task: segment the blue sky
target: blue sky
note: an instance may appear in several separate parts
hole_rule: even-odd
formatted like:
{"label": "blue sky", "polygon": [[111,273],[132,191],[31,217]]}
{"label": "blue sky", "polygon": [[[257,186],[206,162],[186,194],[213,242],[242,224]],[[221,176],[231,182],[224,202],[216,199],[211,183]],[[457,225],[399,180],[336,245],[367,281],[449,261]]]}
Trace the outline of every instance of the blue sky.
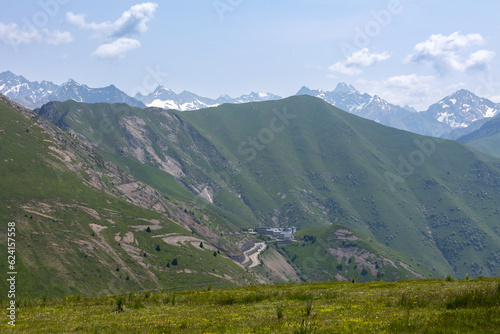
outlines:
{"label": "blue sky", "polygon": [[150,92],[159,84],[178,92],[188,90],[201,95],[215,98],[222,94],[237,96],[254,91],[270,92],[283,96],[293,95],[304,85],[314,89],[333,90],[338,82],[349,82],[361,91],[379,95],[390,102],[402,105],[408,104],[420,110],[459,89],[464,88],[500,103],[500,24],[497,18],[500,6],[496,1],[483,5],[467,1],[390,0],[386,1],[362,0],[331,1],[327,0],[176,0],[151,2],[125,1],[25,0],[5,3],[0,14],[0,71],[9,70],[30,80],[46,80],[61,84],[70,78],[95,88],[113,84],[128,94]]}

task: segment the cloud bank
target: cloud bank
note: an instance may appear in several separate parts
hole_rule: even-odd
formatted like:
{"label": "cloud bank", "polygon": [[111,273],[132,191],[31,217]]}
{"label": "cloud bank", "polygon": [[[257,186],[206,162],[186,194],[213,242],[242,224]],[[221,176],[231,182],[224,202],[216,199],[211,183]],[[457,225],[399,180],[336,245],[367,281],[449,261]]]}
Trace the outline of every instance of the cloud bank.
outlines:
{"label": "cloud bank", "polygon": [[[148,22],[152,19],[157,8],[158,4],[150,2],[134,5],[128,10],[122,13],[120,17],[113,22],[106,21],[98,23],[94,22],[87,22],[85,18],[85,14],[75,14],[69,11],[66,15],[66,20],[71,24],[83,30],[89,30],[94,32],[93,37],[108,40],[102,44],[91,54],[98,58],[108,59],[112,58],[119,59],[123,59],[126,53],[141,46],[141,44],[138,40],[130,38],[131,36],[144,34],[148,29]],[[111,43],[107,41],[113,40]]]}
{"label": "cloud bank", "polygon": [[354,75],[361,74],[364,68],[372,66],[379,62],[386,60],[390,57],[389,53],[385,52],[376,54],[377,53],[371,53],[368,48],[364,48],[359,51],[354,52],[344,61],[335,63],[329,67],[329,71],[338,73],[346,75]]}
{"label": "cloud bank", "polygon": [[111,43],[105,44],[100,45],[92,54],[93,56],[104,59],[120,59],[124,58],[125,54],[127,52],[140,47],[141,43],[137,40],[123,37]]}
{"label": "cloud bank", "polygon": [[11,45],[16,46],[24,44],[38,43],[42,43],[56,46],[71,43],[74,39],[70,32],[55,30],[56,31],[51,31],[45,28],[41,29],[37,29],[34,27],[28,27],[20,28],[16,23],[5,24],[0,22],[0,41],[7,45]]}
{"label": "cloud bank", "polygon": [[406,57],[406,62],[411,62],[419,64],[431,64],[439,74],[445,74],[451,71],[468,72],[482,71],[488,69],[489,64],[495,55],[495,51],[481,50],[471,53],[465,53],[465,50],[471,47],[481,45],[485,42],[483,38],[480,34],[470,34],[464,35],[459,32],[455,32],[447,36],[439,34],[432,35],[426,41],[418,43],[414,48],[414,52]]}

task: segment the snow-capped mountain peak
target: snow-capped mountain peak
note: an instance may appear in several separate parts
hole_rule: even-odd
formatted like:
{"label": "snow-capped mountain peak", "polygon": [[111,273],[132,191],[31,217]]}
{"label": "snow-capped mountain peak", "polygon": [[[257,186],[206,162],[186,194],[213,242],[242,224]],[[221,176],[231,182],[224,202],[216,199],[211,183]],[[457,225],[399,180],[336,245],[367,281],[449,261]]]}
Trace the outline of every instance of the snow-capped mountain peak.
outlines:
{"label": "snow-capped mountain peak", "polygon": [[339,82],[333,92],[337,94],[354,93],[359,93],[359,91],[350,84],[343,82]]}
{"label": "snow-capped mountain peak", "polygon": [[135,96],[137,98],[149,107],[158,107],[166,109],[175,109],[183,111],[201,109],[201,108],[214,107],[224,103],[243,103],[281,99],[281,97],[270,93],[260,92],[252,92],[247,95],[243,95],[237,98],[232,98],[228,95],[222,95],[216,99],[214,99],[203,97],[188,91],[184,91],[178,94],[169,89],[161,86],[158,86],[154,92],[146,96],[138,94]]}
{"label": "snow-capped mountain peak", "polygon": [[68,85],[81,86],[80,84],[73,79],[71,78],[70,78],[62,85]]}
{"label": "snow-capped mountain peak", "polygon": [[40,83],[36,81],[32,82],[21,76],[8,71],[0,74],[0,92],[10,98],[30,108],[40,107],[44,104],[50,101],[65,101],[70,99],[81,102],[94,103],[102,102],[115,103],[126,103],[133,106],[144,108],[146,105],[135,99],[130,97],[113,85],[102,88],[91,88],[85,85],[79,83],[72,79],[70,79],[61,85],[57,85],[48,81],[43,81]]}
{"label": "snow-capped mountain peak", "polygon": [[418,111],[414,108],[408,105],[404,105],[406,106],[403,106],[403,109],[407,110],[411,112],[416,112]]}
{"label": "snow-capped mountain peak", "polygon": [[296,95],[306,95],[317,96],[320,92],[320,90],[312,90],[305,86],[302,86],[298,92],[297,91]]}
{"label": "snow-capped mountain peak", "polygon": [[431,105],[427,111],[425,112],[428,116],[433,117],[442,123],[447,124],[452,128],[465,128],[474,122],[487,118],[493,117],[500,113],[500,104],[497,104],[487,99],[479,97],[467,90],[462,89],[444,98],[435,104]]}

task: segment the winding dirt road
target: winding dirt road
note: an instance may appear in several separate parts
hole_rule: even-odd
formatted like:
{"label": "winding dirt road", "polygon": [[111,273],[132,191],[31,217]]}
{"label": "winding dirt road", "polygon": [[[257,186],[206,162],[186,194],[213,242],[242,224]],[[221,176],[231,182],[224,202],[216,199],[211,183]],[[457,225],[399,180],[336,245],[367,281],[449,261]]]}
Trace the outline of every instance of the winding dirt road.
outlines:
{"label": "winding dirt road", "polygon": [[245,259],[244,264],[249,263],[251,263],[247,266],[250,268],[260,265],[260,261],[258,260],[258,256],[267,248],[266,243],[262,242],[261,243],[257,243],[250,249],[245,252],[244,251]]}

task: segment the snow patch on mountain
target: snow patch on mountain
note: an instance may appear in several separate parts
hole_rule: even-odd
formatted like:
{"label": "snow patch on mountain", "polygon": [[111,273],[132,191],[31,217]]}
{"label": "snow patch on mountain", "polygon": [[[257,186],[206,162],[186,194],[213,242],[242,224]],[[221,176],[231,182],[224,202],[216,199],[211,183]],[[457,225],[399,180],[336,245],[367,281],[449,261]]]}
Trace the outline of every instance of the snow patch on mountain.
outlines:
{"label": "snow patch on mountain", "polygon": [[497,104],[487,99],[479,97],[468,91],[462,89],[443,99],[437,103],[430,106],[424,113],[427,117],[434,118],[440,122],[449,126],[453,129],[463,128],[467,128],[473,123],[481,120],[485,118],[489,118],[494,117],[500,113],[500,104]]}
{"label": "snow patch on mountain", "polygon": [[480,98],[468,91],[461,90],[443,99],[430,107],[427,111],[417,112],[414,108],[407,106],[401,107],[390,103],[378,96],[372,96],[366,93],[362,94],[350,84],[340,82],[333,91],[314,90],[303,86],[296,95],[311,95],[322,99],[338,108],[385,125],[421,134],[440,137],[449,133],[456,129],[463,129],[479,120],[496,116],[500,111],[500,106],[486,99]]}
{"label": "snow patch on mountain", "polygon": [[37,108],[50,101],[59,101],[74,100],[78,102],[95,103],[105,102],[112,103],[126,103],[130,105],[142,108],[146,107],[143,103],[129,96],[117,88],[113,85],[102,88],[91,88],[83,84],[77,82],[71,78],[66,82],[61,85],[57,85],[51,82],[43,81],[40,83],[36,81],[32,82],[21,76],[7,71],[0,74],[0,93],[29,108]]}
{"label": "snow patch on mountain", "polygon": [[135,98],[141,101],[148,107],[158,107],[166,109],[174,109],[182,111],[195,110],[205,108],[214,107],[226,103],[243,103],[276,100],[281,99],[281,97],[270,93],[260,92],[253,92],[247,95],[243,95],[236,98],[232,98],[227,95],[222,95],[216,99],[206,98],[187,91],[177,94],[171,90],[162,86],[158,86],[155,91],[145,96],[141,94],[137,94]]}

